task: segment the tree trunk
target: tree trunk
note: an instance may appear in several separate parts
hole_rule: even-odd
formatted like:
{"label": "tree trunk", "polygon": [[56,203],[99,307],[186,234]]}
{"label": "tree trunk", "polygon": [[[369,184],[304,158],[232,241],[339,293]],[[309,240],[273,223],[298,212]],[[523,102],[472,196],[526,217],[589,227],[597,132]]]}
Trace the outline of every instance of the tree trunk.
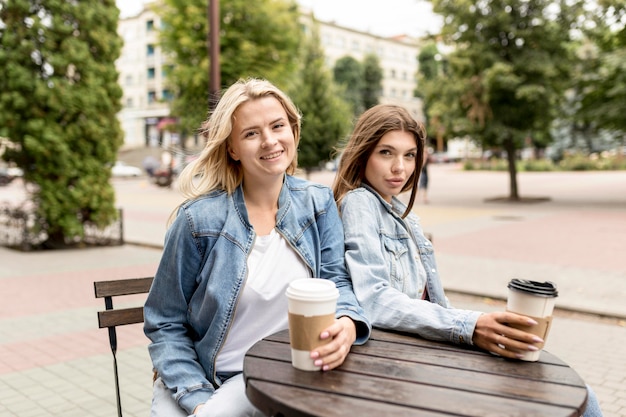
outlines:
{"label": "tree trunk", "polygon": [[521,198],[519,198],[517,183],[516,155],[516,150],[514,142],[512,137],[508,137],[504,142],[504,147],[507,154],[508,166],[509,169],[510,189],[509,199],[512,201],[517,201]]}

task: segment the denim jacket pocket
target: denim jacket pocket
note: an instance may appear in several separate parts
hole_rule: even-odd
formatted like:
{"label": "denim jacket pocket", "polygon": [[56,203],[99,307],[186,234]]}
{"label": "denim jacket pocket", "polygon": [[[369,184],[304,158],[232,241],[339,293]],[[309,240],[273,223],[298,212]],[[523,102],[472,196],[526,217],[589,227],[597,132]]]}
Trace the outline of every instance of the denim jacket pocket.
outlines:
{"label": "denim jacket pocket", "polygon": [[390,275],[390,285],[398,290],[403,291],[405,286],[408,272],[410,270],[405,264],[408,260],[408,251],[407,242],[403,239],[393,238],[389,236],[383,235],[382,241],[387,253]]}

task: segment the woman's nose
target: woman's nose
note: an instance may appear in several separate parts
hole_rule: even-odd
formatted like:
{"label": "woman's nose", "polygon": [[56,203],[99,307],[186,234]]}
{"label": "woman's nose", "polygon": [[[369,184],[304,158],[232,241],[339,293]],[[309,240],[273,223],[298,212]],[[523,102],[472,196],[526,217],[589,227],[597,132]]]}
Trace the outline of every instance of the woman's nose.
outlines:
{"label": "woman's nose", "polygon": [[392,171],[395,172],[400,172],[404,170],[404,164],[401,158],[397,159],[395,159],[393,164],[392,167]]}
{"label": "woman's nose", "polygon": [[270,132],[263,135],[263,139],[261,145],[262,148],[269,148],[276,144],[277,143],[277,139],[274,134]]}

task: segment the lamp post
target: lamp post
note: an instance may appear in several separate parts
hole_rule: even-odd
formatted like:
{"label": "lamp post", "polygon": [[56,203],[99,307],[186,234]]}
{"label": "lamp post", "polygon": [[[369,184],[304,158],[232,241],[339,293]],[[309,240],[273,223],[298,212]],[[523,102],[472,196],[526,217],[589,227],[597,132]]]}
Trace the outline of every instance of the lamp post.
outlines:
{"label": "lamp post", "polygon": [[221,86],[219,57],[220,53],[219,36],[220,27],[219,4],[219,0],[209,0],[208,4],[207,13],[208,24],[209,28],[207,41],[209,57],[209,112],[213,111],[219,99],[220,90]]}

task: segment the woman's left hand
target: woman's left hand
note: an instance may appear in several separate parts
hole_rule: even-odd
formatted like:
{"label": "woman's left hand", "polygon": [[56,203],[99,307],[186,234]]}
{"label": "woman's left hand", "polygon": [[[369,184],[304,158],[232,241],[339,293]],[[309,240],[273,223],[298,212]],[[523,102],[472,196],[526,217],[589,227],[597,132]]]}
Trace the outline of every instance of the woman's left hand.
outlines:
{"label": "woman's left hand", "polygon": [[343,363],[356,339],[356,328],[354,322],[348,317],[342,317],[335,320],[334,324],[323,331],[319,337],[323,340],[330,338],[332,339],[330,342],[311,351],[310,357],[315,360],[315,365],[320,366],[323,371],[331,370],[339,366]]}

